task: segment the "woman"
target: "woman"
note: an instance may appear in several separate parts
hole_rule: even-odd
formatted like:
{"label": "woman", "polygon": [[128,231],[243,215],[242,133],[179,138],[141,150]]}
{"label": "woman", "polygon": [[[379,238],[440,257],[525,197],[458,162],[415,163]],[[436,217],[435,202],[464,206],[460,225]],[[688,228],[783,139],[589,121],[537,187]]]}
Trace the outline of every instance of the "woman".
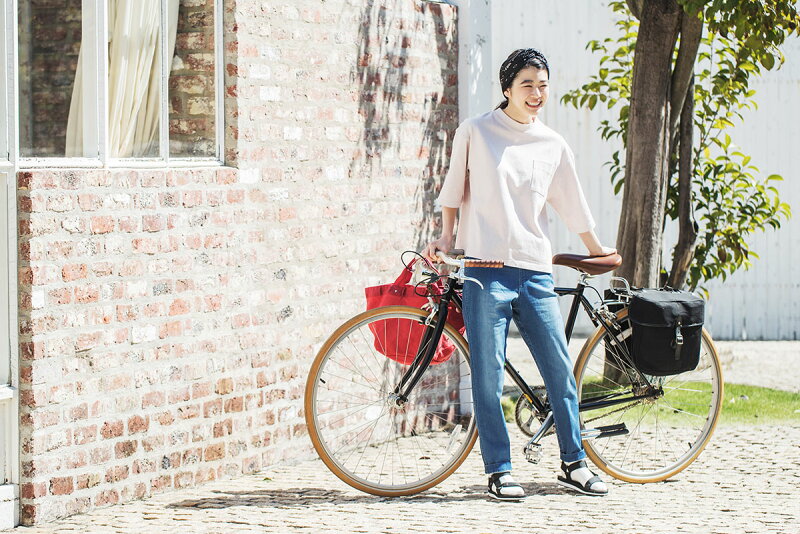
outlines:
{"label": "woman", "polygon": [[443,225],[441,237],[428,244],[423,254],[434,261],[436,252],[451,250],[456,214],[460,210],[456,247],[464,249],[467,256],[505,261],[503,269],[471,268],[466,274],[483,282],[485,290],[473,283],[464,284],[464,314],[471,351],[473,398],[485,471],[489,476],[488,494],[499,499],[518,500],[526,497],[522,488],[511,476],[510,443],[500,402],[507,335],[512,317],[534,358],[546,385],[553,412],[562,461],[558,484],[589,495],[606,495],[606,485],[587,468],[580,436],[576,388],[553,281],[545,202],[552,205],[571,230],[579,234],[591,255],[609,255],[616,250],[602,246],[592,229],[594,224],[576,173],[573,155],[564,139],[536,118],[548,99],[549,66],[543,54],[531,48],[514,51],[504,62],[499,72],[504,101],[493,111],[463,122],[455,132],[449,170],[439,196]]}

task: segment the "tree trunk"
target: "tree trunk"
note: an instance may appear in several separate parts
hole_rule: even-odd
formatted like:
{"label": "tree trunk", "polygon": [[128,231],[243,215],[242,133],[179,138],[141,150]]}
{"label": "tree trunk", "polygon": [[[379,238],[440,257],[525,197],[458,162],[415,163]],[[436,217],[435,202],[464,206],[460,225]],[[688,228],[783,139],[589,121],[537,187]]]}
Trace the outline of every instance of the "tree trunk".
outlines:
{"label": "tree trunk", "polygon": [[668,281],[668,285],[676,289],[680,288],[685,284],[686,278],[694,253],[698,231],[698,226],[693,214],[692,184],[693,174],[693,159],[694,101],[693,97],[694,85],[693,80],[689,87],[689,96],[685,99],[680,118],[679,152],[679,178],[678,205],[679,237],[674,251],[673,262]]}
{"label": "tree trunk", "polygon": [[682,11],[676,0],[645,0],[642,5],[639,30],[635,51],[627,143],[625,185],[616,247],[624,259],[616,274],[627,278],[634,286],[653,287],[658,286],[662,243],[662,230],[669,165],[669,139],[672,62]]}

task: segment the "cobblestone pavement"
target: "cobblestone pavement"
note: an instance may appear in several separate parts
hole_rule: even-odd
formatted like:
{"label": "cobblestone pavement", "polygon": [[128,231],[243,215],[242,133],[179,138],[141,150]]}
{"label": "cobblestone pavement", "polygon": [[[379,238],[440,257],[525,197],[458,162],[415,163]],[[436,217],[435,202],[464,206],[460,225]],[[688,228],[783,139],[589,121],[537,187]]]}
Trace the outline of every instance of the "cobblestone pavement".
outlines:
{"label": "cobblestone pavement", "polygon": [[[21,534],[56,533],[134,533],[145,532],[195,534],[327,532],[404,533],[453,532],[463,533],[565,532],[630,533],[650,532],[737,533],[800,533],[800,514],[797,502],[800,455],[800,420],[784,426],[721,426],[697,461],[670,481],[646,485],[627,484],[605,477],[611,492],[605,499],[571,494],[555,484],[558,450],[554,436],[544,439],[545,457],[539,465],[528,464],[518,454],[514,472],[531,497],[520,503],[502,503],[487,499],[478,449],[455,474],[439,486],[416,496],[392,499],[374,497],[353,490],[333,476],[319,460],[279,466],[262,473],[159,495],[148,500],[109,507],[43,526],[15,529]],[[800,367],[783,364],[766,349],[776,347],[736,344],[729,349],[727,380],[741,375],[749,383],[777,386],[796,391]],[[800,350],[798,342],[779,346],[795,364]],[[514,435],[515,455],[524,442],[521,434]],[[774,379],[775,369],[782,369],[783,378]],[[727,351],[726,344],[720,344],[721,352]]]}

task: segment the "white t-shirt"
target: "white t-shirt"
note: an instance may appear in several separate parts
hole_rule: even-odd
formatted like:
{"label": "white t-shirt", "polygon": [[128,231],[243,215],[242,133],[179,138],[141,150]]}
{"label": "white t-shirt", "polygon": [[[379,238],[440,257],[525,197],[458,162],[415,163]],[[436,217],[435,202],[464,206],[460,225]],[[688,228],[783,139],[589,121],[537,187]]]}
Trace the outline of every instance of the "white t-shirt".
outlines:
{"label": "white t-shirt", "polygon": [[438,198],[443,207],[461,208],[455,248],[462,248],[468,256],[491,260],[501,260],[510,266],[552,273],[552,252],[549,238],[545,203],[549,203],[559,214],[571,231],[582,234],[595,226],[575,170],[574,156],[564,139],[537,119],[529,124],[521,124],[509,117],[500,108],[463,122],[457,129],[454,137],[449,169]]}

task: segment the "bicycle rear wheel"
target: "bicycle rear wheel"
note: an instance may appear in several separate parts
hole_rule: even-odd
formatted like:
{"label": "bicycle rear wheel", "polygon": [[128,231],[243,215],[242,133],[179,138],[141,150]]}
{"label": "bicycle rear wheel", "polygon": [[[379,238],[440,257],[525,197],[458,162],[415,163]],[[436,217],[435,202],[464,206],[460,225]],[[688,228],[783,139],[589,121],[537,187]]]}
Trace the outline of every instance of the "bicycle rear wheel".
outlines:
{"label": "bicycle rear wheel", "polygon": [[[696,369],[675,375],[662,377],[646,375],[651,384],[664,390],[662,395],[619,405],[581,412],[580,416],[582,429],[624,423],[629,431],[626,435],[588,439],[583,442],[587,455],[603,471],[616,478],[630,482],[644,483],[662,481],[680,472],[695,460],[709,441],[720,415],[723,396],[723,383],[720,363],[716,349],[708,333],[704,329],[702,337],[700,361]],[[614,355],[619,352],[612,344],[606,331],[601,326],[587,340],[576,362],[574,370],[580,402],[599,397],[609,398],[627,396],[641,387],[635,373]],[[616,314],[622,329],[618,341],[626,341],[632,333],[625,309]]]}
{"label": "bicycle rear wheel", "polygon": [[395,388],[408,367],[386,357],[378,350],[373,332],[378,328],[393,328],[398,332],[410,332],[409,324],[420,325],[429,316],[427,312],[412,307],[392,306],[367,311],[354,317],[339,328],[322,346],[311,368],[305,389],[305,416],[311,439],[321,459],[334,474],[348,484],[362,491],[381,496],[397,496],[413,494],[434,486],[452,474],[468,455],[474,445],[477,435],[472,404],[471,380],[467,342],[448,324],[441,335],[456,347],[452,355],[446,362],[429,366],[403,406],[398,406],[393,397]]}

